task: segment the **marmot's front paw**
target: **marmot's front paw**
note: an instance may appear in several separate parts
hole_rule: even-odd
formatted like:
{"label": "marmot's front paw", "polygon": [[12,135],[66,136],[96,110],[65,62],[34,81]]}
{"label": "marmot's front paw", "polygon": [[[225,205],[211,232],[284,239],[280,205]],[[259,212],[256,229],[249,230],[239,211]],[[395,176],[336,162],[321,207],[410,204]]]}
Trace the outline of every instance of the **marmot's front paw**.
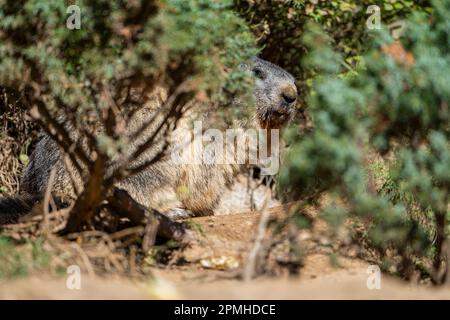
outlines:
{"label": "marmot's front paw", "polygon": [[195,216],[194,215],[192,212],[186,209],[178,208],[174,208],[164,212],[164,216],[165,215],[171,219],[176,220],[181,219],[185,219],[191,217]]}

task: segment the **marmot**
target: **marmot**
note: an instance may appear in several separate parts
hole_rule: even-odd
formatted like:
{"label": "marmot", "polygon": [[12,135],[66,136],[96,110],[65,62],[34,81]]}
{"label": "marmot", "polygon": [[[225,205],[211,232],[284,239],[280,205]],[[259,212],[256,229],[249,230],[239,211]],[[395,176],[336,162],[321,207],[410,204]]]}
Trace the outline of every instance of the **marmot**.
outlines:
{"label": "marmot", "polygon": [[[187,213],[196,216],[211,215],[226,187],[232,180],[235,169],[234,165],[194,164],[175,164],[172,158],[168,156],[139,173],[120,182],[117,186],[128,191],[133,198],[144,206],[155,209],[173,216],[180,212],[182,216]],[[50,172],[54,169],[56,173],[52,189],[53,193],[66,199],[75,199],[75,194],[60,149],[50,137],[44,136],[37,144],[22,175],[19,196],[0,198],[0,224],[14,223],[23,215],[30,211],[34,203],[42,198],[48,183]],[[296,111],[297,90],[294,77],[282,68],[264,60],[254,57],[250,63],[241,65],[252,71],[255,78],[253,91],[255,104],[254,125],[258,128],[270,129],[274,128],[281,129],[293,119]],[[138,111],[134,119],[130,123],[126,133],[134,132],[147,119],[154,115],[154,108],[149,107]],[[172,138],[172,142],[186,135],[185,129],[191,129],[191,122],[185,121],[177,129]],[[156,144],[138,158],[134,160],[137,164],[151,158],[161,147]],[[138,145],[140,141],[130,141],[130,149]],[[83,186],[78,176],[79,187]],[[68,168],[74,172],[74,168]]]}

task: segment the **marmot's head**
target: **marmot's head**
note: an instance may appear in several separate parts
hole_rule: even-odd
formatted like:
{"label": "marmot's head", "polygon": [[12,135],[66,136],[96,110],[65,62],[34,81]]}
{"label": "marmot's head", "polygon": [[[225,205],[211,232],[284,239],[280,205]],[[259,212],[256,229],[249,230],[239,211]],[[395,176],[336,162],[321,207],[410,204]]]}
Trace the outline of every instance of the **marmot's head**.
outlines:
{"label": "marmot's head", "polygon": [[295,80],[292,75],[283,69],[267,61],[255,57],[251,61],[251,63],[245,66],[251,70],[255,77],[255,81],[254,94],[256,106],[256,117],[259,123],[262,128],[277,129],[283,127],[291,121],[294,116],[296,111],[297,89],[295,84]]}

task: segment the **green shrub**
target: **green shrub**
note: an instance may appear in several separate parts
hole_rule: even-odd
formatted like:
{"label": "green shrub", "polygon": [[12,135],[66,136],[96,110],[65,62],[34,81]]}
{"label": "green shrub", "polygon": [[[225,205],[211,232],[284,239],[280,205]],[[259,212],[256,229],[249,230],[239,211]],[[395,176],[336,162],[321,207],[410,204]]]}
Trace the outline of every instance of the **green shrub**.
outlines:
{"label": "green shrub", "polygon": [[[289,166],[282,169],[280,183],[283,188],[288,188],[299,197],[314,201],[320,194],[327,192],[344,197],[349,204],[348,208],[339,208],[339,212],[345,212],[347,216],[361,217],[372,222],[369,231],[371,243],[383,255],[389,247],[395,250],[402,258],[397,268],[406,277],[410,277],[415,262],[434,252],[428,271],[434,283],[442,283],[446,276],[445,267],[446,255],[444,248],[447,241],[447,217],[450,195],[450,107],[450,90],[448,86],[450,70],[450,32],[447,18],[450,13],[450,4],[445,1],[434,0],[432,14],[416,13],[408,21],[408,28],[401,42],[394,42],[384,29],[369,43],[371,49],[363,56],[363,63],[354,74],[341,77],[337,74],[342,71],[341,58],[330,46],[331,40],[316,25],[308,25],[309,32],[302,38],[310,53],[304,60],[304,66],[314,69],[319,75],[314,82],[310,106],[315,131],[301,138],[292,133],[289,138],[293,144],[288,156]],[[390,178],[400,194],[413,197],[393,197],[388,194],[372,192],[368,186],[367,172],[363,145],[368,144],[382,155],[393,148],[393,141],[398,143],[395,170],[391,171]],[[433,242],[419,221],[411,217],[411,203],[424,215],[432,213],[435,238]]]}
{"label": "green shrub", "polygon": [[407,18],[414,10],[429,11],[431,6],[428,0],[415,1],[405,0],[400,1],[382,0],[347,0],[339,1],[319,0],[315,1],[297,0],[280,1],[276,0],[235,0],[236,11],[248,22],[258,41],[258,45],[263,48],[261,53],[262,57],[285,68],[291,72],[298,81],[303,107],[306,107],[306,97],[308,90],[308,81],[314,74],[310,68],[300,63],[308,50],[301,38],[309,29],[308,22],[316,22],[330,35],[330,45],[342,55],[341,64],[353,69],[359,60],[359,56],[367,50],[367,43],[374,33],[366,29],[366,21],[369,15],[366,11],[369,6],[376,5],[380,7],[381,23],[388,24]]}

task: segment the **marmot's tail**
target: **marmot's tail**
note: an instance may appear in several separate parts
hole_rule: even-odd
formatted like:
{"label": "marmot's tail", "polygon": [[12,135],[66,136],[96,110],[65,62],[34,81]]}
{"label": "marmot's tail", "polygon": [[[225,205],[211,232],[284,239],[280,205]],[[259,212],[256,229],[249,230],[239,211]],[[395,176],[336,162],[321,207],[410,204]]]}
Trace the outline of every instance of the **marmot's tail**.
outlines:
{"label": "marmot's tail", "polygon": [[17,223],[20,217],[25,215],[30,212],[33,206],[36,202],[40,200],[40,197],[36,196],[28,195],[18,195],[20,196],[6,197],[0,197],[0,225],[4,224],[13,223]]}

